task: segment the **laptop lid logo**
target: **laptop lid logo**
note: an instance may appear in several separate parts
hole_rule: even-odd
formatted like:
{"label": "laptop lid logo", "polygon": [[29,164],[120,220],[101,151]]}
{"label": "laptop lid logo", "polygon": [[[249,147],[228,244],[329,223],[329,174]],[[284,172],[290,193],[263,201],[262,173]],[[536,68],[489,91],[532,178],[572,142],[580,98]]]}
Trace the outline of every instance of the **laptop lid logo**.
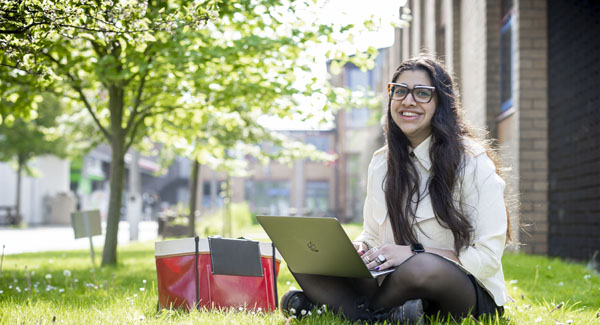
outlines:
{"label": "laptop lid logo", "polygon": [[310,242],[308,242],[307,246],[311,251],[316,253],[319,252],[319,251],[316,246],[311,240]]}

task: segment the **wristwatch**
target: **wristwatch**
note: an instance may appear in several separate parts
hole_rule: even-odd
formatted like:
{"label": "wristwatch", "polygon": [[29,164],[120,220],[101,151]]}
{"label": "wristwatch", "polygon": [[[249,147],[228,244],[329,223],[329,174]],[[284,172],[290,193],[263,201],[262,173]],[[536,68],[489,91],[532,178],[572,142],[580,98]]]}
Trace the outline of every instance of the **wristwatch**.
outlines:
{"label": "wristwatch", "polygon": [[425,250],[422,244],[418,243],[414,243],[410,245],[411,249],[414,255],[415,254],[424,253],[425,251]]}

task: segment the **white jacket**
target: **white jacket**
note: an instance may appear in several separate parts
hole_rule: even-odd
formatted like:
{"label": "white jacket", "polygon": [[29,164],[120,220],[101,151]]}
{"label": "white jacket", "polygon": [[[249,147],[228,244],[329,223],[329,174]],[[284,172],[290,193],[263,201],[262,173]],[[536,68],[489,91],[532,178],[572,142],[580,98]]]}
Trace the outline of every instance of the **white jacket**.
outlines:
{"label": "white jacket", "polygon": [[[459,180],[454,192],[454,199],[471,221],[474,231],[471,245],[461,250],[459,255],[460,267],[473,275],[490,293],[498,306],[503,306],[509,298],[505,286],[501,258],[505,247],[507,226],[507,217],[504,199],[505,182],[496,174],[495,166],[482,146],[470,139],[465,139],[464,143],[467,151],[464,164],[464,171],[459,176]],[[364,229],[356,241],[364,241],[375,247],[395,243],[391,226],[387,213],[383,183],[387,170],[387,146],[375,152],[368,169],[367,195],[363,209]],[[435,218],[427,188],[427,182],[431,173],[431,162],[429,153],[432,137],[430,136],[413,151],[415,155],[412,158],[420,177],[420,186],[421,200],[416,211],[416,221],[420,226],[414,228],[417,239],[423,246],[454,251],[454,238],[450,229],[444,229]]]}

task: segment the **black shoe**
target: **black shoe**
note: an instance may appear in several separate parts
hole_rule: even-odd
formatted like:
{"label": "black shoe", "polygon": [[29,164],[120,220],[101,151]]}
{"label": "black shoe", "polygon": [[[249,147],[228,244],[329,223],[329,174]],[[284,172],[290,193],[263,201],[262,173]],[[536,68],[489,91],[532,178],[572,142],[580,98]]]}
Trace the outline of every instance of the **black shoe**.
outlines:
{"label": "black shoe", "polygon": [[420,299],[406,301],[402,306],[395,307],[390,310],[387,319],[393,323],[408,324],[414,324],[419,325],[424,324],[424,312],[423,303],[421,299]]}
{"label": "black shoe", "polygon": [[305,316],[315,308],[315,306],[306,296],[303,291],[297,290],[288,290],[282,297],[280,303],[280,309],[282,313],[285,317],[296,316],[297,320]]}

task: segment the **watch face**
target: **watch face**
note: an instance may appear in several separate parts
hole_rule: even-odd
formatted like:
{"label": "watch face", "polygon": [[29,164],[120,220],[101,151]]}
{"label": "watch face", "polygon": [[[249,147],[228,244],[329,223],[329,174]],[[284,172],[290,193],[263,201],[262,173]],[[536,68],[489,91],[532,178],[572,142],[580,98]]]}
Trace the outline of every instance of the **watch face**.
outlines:
{"label": "watch face", "polygon": [[425,252],[423,245],[419,243],[416,243],[411,245],[411,250],[415,253],[420,253]]}

